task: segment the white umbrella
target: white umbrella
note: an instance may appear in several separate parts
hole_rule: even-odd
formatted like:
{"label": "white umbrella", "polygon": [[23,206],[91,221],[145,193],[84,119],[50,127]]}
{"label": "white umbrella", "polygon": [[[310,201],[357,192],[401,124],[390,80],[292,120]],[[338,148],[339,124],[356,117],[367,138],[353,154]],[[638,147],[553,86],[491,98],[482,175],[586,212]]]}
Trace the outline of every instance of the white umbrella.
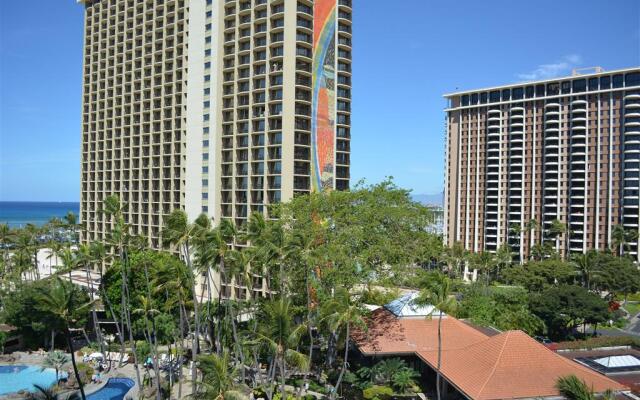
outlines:
{"label": "white umbrella", "polygon": [[104,359],[104,355],[103,354],[99,352],[96,352],[89,355],[89,357],[93,359],[100,359],[100,360]]}

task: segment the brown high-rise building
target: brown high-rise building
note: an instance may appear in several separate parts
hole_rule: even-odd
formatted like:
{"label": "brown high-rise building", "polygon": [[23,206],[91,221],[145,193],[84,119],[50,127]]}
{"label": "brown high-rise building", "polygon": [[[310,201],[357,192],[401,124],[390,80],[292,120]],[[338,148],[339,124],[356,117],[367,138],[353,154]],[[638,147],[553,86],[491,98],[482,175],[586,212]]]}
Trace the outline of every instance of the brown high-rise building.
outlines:
{"label": "brown high-rise building", "polygon": [[[528,258],[534,245],[548,242],[562,254],[583,252],[611,247],[613,229],[619,224],[628,231],[637,233],[639,228],[640,114],[640,68],[604,72],[598,68],[596,73],[448,94],[445,181],[445,242],[450,245],[458,241],[471,251],[494,251],[504,243],[509,243],[522,261]],[[638,239],[629,242],[627,252],[638,260]]]}

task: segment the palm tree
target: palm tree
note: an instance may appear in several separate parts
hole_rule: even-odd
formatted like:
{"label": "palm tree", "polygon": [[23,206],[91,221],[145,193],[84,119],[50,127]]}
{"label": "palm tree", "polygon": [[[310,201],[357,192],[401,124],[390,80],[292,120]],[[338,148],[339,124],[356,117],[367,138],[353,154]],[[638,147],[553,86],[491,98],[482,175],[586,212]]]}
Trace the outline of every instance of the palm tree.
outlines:
{"label": "palm tree", "polygon": [[[512,264],[513,260],[513,255],[511,247],[507,243],[503,243],[498,249],[495,254],[495,263],[497,268],[496,271],[496,278],[498,278],[500,274],[500,270],[505,268]],[[519,261],[522,262],[522,257]]]}
{"label": "palm tree", "polygon": [[[112,195],[105,198],[101,212],[111,219],[112,228],[107,238],[107,242],[113,249],[119,260],[121,277],[121,330],[124,334],[124,328],[126,323],[129,339],[131,344],[138,387],[142,387],[137,356],[137,350],[134,338],[130,312],[130,297],[128,283],[129,272],[130,268],[129,257],[129,248],[142,247],[142,239],[129,235],[129,226],[126,224],[123,211],[126,206],[121,204],[117,195]],[[124,339],[121,342],[121,354],[124,354]]]}
{"label": "palm tree", "polygon": [[509,233],[515,238],[517,245],[516,245],[520,252],[522,251],[521,240],[521,235],[523,231],[523,229],[520,223],[511,223],[509,227]]}
{"label": "palm tree", "polygon": [[247,400],[247,397],[243,392],[244,386],[236,384],[236,380],[239,373],[239,369],[244,367],[243,365],[239,366],[234,366],[228,352],[224,351],[221,355],[214,354],[208,355],[202,355],[198,357],[197,362],[199,368],[202,372],[202,390],[193,395],[193,399]]}
{"label": "palm tree", "polygon": [[582,281],[582,285],[588,290],[590,290],[591,283],[593,275],[597,273],[597,267],[596,263],[597,259],[597,254],[594,250],[590,250],[585,254],[575,254],[572,258],[572,262],[577,271],[580,276]]}
{"label": "palm tree", "polygon": [[436,389],[437,395],[437,399],[441,400],[441,374],[442,352],[442,318],[444,312],[451,314],[456,311],[457,303],[455,298],[451,296],[451,280],[441,273],[432,274],[431,279],[426,281],[426,287],[423,288],[419,299],[419,303],[432,305],[434,308],[432,313],[438,311],[438,349],[436,370],[437,376]]}
{"label": "palm tree", "polygon": [[9,250],[8,252],[9,247],[13,242],[15,238],[15,234],[9,226],[5,223],[0,224],[0,247],[2,250],[4,264],[7,265],[9,260]]}
{"label": "palm tree", "polygon": [[605,391],[602,396],[597,396],[589,387],[584,380],[580,380],[576,375],[568,375],[557,379],[555,387],[559,390],[560,394],[569,400],[593,400],[597,399],[606,400],[614,400],[616,397],[612,390]]}
{"label": "palm tree", "polygon": [[343,378],[348,366],[348,357],[350,345],[351,326],[357,326],[361,328],[366,328],[366,324],[363,317],[363,312],[358,305],[352,302],[350,294],[346,288],[339,288],[332,299],[325,304],[323,310],[332,310],[322,318],[326,320],[331,332],[338,332],[341,328],[345,331],[344,335],[345,346],[342,367],[336,383],[330,394],[330,398],[335,399]]}
{"label": "palm tree", "polygon": [[[154,308],[152,302],[149,284],[147,278],[147,296],[140,295],[138,301],[141,305],[141,307],[133,310],[133,314],[142,316],[144,320],[143,332],[146,340],[149,344],[153,361],[153,366],[155,374],[156,390],[156,396],[157,400],[160,400],[162,395],[161,393],[160,374],[157,352],[157,336],[155,326],[155,318],[161,312]],[[145,265],[145,275],[148,275],[147,267]]]}
{"label": "palm tree", "polygon": [[216,335],[215,344],[217,353],[221,354],[222,349],[221,340],[221,329],[220,322],[222,318],[223,309],[222,304],[222,286],[228,279],[229,275],[227,269],[227,257],[232,251],[231,244],[235,241],[238,234],[234,224],[229,219],[222,219],[218,228],[207,230],[202,230],[199,236],[195,241],[196,260],[200,271],[205,271],[209,274],[209,269],[212,268],[217,271],[219,278],[217,306],[218,316],[218,326],[216,330]]}
{"label": "palm tree", "polygon": [[78,400],[80,397],[77,392],[73,392],[69,394],[58,393],[52,388],[46,388],[36,384],[33,384],[37,392],[29,393],[27,398],[31,400]]}
{"label": "palm tree", "polygon": [[[178,248],[181,257],[193,275],[194,270],[191,253],[191,243],[208,228],[208,219],[204,214],[199,217],[195,223],[189,223],[187,213],[176,208],[166,219],[162,232],[163,245],[172,245]],[[198,306],[199,301],[197,295],[195,279],[191,279],[191,288],[193,300],[194,316],[194,338],[192,344],[192,351],[193,357],[196,357],[199,351],[199,345],[201,329],[200,328]],[[194,362],[192,366],[192,392],[196,393],[196,384],[197,370]]]}
{"label": "palm tree", "polygon": [[555,239],[556,243],[556,251],[560,252],[560,244],[559,239],[561,235],[567,233],[567,226],[563,222],[558,219],[551,220],[551,225],[549,229],[549,235]]}
{"label": "palm tree", "polygon": [[539,229],[539,225],[537,221],[534,219],[530,219],[525,226],[525,229],[529,232],[530,238],[530,247],[534,246],[535,238],[535,232]]}
{"label": "palm tree", "polygon": [[[156,288],[157,293],[166,295],[166,301],[164,305],[165,312],[172,312],[177,305],[179,313],[179,327],[178,331],[179,335],[180,350],[183,355],[185,352],[184,335],[185,329],[184,324],[187,319],[187,305],[191,296],[189,292],[194,278],[192,273],[183,262],[175,260],[176,262],[160,264],[155,272],[152,282],[152,286]],[[182,390],[182,367],[178,367],[178,398],[181,398]],[[175,296],[168,296],[167,293],[171,293]],[[178,337],[175,341],[177,349]]]}
{"label": "palm tree", "polygon": [[307,329],[303,324],[295,326],[292,316],[291,301],[287,298],[280,298],[276,300],[271,300],[263,304],[260,321],[253,343],[262,345],[272,357],[271,365],[269,369],[269,386],[267,390],[271,393],[275,378],[275,370],[280,369],[280,387],[282,398],[286,398],[285,382],[287,374],[287,363],[301,370],[308,369],[310,361],[305,355],[296,350],[302,333]]}
{"label": "palm tree", "polygon": [[484,274],[485,278],[485,284],[488,285],[489,283],[489,276],[490,272],[496,264],[496,260],[493,254],[487,251],[483,251],[472,255],[471,262],[473,266]]}
{"label": "palm tree", "polygon": [[638,231],[629,229],[630,230],[625,229],[623,225],[619,224],[614,227],[611,234],[612,236],[612,244],[616,249],[618,256],[622,256],[627,249],[628,251],[628,243],[638,240]]}
{"label": "palm tree", "polygon": [[55,277],[49,290],[42,290],[38,293],[37,300],[41,307],[59,318],[63,324],[65,335],[71,356],[74,373],[80,389],[82,400],[86,400],[83,384],[77,368],[71,337],[70,326],[73,322],[72,314],[81,312],[88,309],[92,303],[87,303],[79,308],[75,307],[74,300],[75,292],[72,284],[67,284],[58,277]]}
{"label": "palm tree", "polygon": [[446,247],[444,251],[443,258],[447,264],[450,271],[453,270],[457,276],[462,276],[462,266],[469,257],[468,253],[464,247],[461,242],[456,242],[450,247]]}
{"label": "palm tree", "polygon": [[70,361],[70,357],[61,351],[56,350],[48,353],[43,360],[42,365],[42,370],[50,368],[55,370],[56,378],[56,382],[60,381],[59,380],[59,371]]}
{"label": "palm tree", "polygon": [[101,336],[101,332],[99,327],[95,303],[95,296],[93,285],[93,281],[90,272],[90,266],[93,262],[93,254],[90,245],[84,243],[79,245],[76,254],[76,264],[84,267],[86,280],[89,287],[89,293],[92,304],[91,312],[94,331],[101,352],[104,352],[103,343]]}
{"label": "palm tree", "polygon": [[47,257],[49,260],[49,275],[53,275],[52,270],[52,265],[54,258],[55,260],[56,267],[58,267],[58,256],[61,251],[62,251],[63,247],[61,243],[59,241],[55,240],[51,240],[47,245],[49,249],[49,255],[48,253]]}

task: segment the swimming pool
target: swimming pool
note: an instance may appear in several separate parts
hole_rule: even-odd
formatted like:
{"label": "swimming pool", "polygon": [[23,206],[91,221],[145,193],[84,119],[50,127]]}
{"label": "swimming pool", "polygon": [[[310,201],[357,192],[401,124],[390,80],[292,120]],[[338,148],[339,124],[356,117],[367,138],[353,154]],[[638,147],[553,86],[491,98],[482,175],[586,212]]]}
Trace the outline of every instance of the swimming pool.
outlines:
{"label": "swimming pool", "polygon": [[[0,395],[14,393],[22,390],[35,391],[34,384],[44,387],[48,387],[56,383],[55,369],[47,369],[43,370],[38,366],[16,365],[0,365]],[[59,372],[59,378],[64,378],[68,375],[63,372]]]}
{"label": "swimming pool", "polygon": [[134,381],[128,378],[111,378],[107,381],[106,385],[97,391],[87,395],[87,400],[123,400],[126,394],[134,385]]}

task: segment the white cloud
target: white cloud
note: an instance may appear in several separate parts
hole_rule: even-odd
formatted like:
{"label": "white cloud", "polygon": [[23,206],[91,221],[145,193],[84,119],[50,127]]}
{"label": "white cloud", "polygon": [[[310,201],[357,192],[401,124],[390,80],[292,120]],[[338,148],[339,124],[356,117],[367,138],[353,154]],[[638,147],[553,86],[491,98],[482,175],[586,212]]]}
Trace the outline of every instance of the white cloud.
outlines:
{"label": "white cloud", "polygon": [[563,57],[559,60],[553,63],[540,65],[531,72],[518,74],[517,77],[523,80],[539,80],[552,78],[568,74],[570,70],[580,65],[582,61],[581,57],[575,54],[571,54]]}

